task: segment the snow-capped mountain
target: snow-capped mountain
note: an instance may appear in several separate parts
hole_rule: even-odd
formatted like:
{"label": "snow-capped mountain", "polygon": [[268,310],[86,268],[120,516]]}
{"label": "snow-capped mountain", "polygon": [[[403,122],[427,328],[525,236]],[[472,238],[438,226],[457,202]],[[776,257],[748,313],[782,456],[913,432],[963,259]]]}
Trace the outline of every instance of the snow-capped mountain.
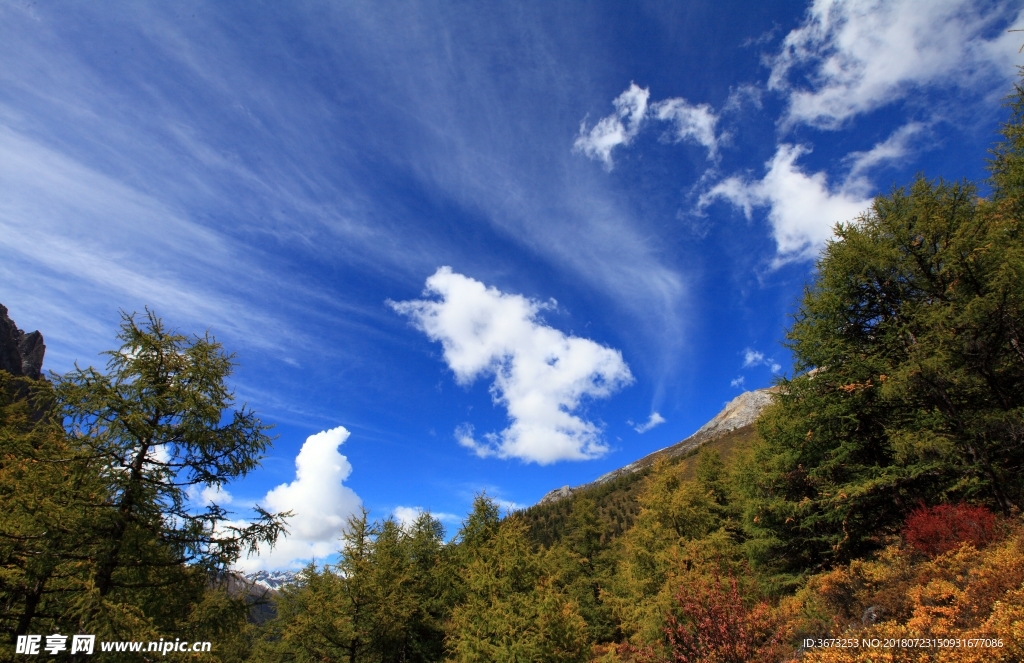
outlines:
{"label": "snow-capped mountain", "polygon": [[244,576],[248,581],[271,590],[280,590],[283,586],[294,583],[297,577],[297,573],[290,571],[259,571],[254,573],[244,574]]}

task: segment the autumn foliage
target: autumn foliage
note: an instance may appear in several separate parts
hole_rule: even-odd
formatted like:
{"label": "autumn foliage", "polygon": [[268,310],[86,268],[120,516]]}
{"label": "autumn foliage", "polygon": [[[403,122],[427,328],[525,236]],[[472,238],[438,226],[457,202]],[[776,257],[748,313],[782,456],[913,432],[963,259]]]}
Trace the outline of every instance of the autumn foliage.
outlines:
{"label": "autumn foliage", "polygon": [[995,538],[995,516],[983,506],[957,505],[943,504],[931,507],[921,507],[912,512],[907,519],[902,535],[907,544],[920,551],[932,556],[956,549],[964,542],[980,547]]}
{"label": "autumn foliage", "polygon": [[[809,579],[807,587],[797,597],[801,617],[829,615],[830,624],[819,621],[817,637],[843,638],[857,642],[858,647],[809,647],[803,653],[800,663],[849,663],[923,661],[938,663],[1010,662],[1024,660],[1024,526],[1019,522],[1010,525],[1008,537],[980,549],[968,543],[928,559],[905,547],[893,545],[871,560],[860,560]],[[809,624],[803,624],[804,633],[814,634]],[[878,647],[862,645],[876,640]],[[930,646],[905,644],[914,641]]]}
{"label": "autumn foliage", "polygon": [[642,649],[630,646],[623,647],[623,653],[632,656],[637,663],[742,663],[778,659],[779,642],[776,635],[778,625],[770,605],[763,601],[749,606],[740,593],[735,576],[724,579],[716,576],[693,584],[681,586],[676,596],[677,612],[667,616],[664,631],[666,641],[663,648],[649,646]]}

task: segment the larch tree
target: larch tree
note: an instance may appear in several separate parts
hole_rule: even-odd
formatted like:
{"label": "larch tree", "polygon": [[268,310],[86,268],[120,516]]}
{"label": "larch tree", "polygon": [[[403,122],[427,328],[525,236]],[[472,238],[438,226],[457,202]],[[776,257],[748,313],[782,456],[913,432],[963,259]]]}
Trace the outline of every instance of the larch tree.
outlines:
{"label": "larch tree", "polygon": [[1024,506],[1024,243],[1024,190],[1022,186],[1024,90],[1019,86],[1011,104],[1013,112],[992,160],[991,195],[983,200],[971,184],[921,180],[876,199],[871,209],[857,221],[839,224],[818,262],[816,280],[806,291],[787,338],[795,360],[796,377],[781,381],[776,401],[761,418],[758,429],[764,441],[757,453],[747,522],[752,534],[764,542],[765,561],[806,570],[859,556],[877,546],[877,534],[894,530],[918,502],[968,501],[986,503],[1005,513]]}
{"label": "larch tree", "polygon": [[92,505],[87,581],[73,608],[82,631],[115,637],[137,628],[158,635],[160,626],[182,618],[178,599],[188,594],[198,601],[209,582],[245,554],[274,542],[284,531],[285,514],[271,514],[258,508],[259,519],[241,527],[229,521],[229,515],[219,504],[197,505],[194,496],[202,487],[220,487],[256,468],[269,443],[265,427],[250,409],[233,409],[233,397],[225,382],[233,368],[233,360],[212,337],[190,337],[168,330],[154,313],[148,312],[140,325],[134,315],[123,315],[119,349],[108,353],[107,371],[81,367],[55,379],[55,411],[80,454],[96,467],[105,485],[101,500]]}

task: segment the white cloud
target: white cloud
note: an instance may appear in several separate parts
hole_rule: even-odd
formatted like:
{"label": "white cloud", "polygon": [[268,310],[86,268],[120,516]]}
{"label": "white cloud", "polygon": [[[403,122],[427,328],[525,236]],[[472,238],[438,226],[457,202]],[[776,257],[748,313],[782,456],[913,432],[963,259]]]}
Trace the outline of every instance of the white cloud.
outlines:
{"label": "white cloud", "polygon": [[220,506],[224,506],[230,504],[233,500],[233,496],[221,486],[210,485],[204,486],[191,486],[187,492],[189,499],[197,505],[202,506],[213,504]]}
{"label": "white cloud", "polygon": [[268,492],[262,502],[262,506],[272,512],[292,511],[293,515],[288,522],[289,536],[280,538],[273,550],[262,550],[258,556],[240,560],[237,566],[244,571],[272,568],[284,568],[300,566],[314,558],[321,560],[337,552],[339,539],[348,517],[360,508],[361,501],[354,491],[342,483],[350,475],[352,468],[346,457],[337,449],[351,435],[343,426],[308,436],[295,460],[296,476],[292,482],[279,485]]}
{"label": "white cloud", "polygon": [[418,507],[397,506],[393,511],[393,515],[403,529],[409,529],[423,513],[422,509]]}
{"label": "white cloud", "polygon": [[671,98],[657,103],[652,106],[652,112],[658,120],[674,122],[675,126],[675,138],[677,142],[686,140],[694,142],[708,149],[708,159],[716,159],[718,152],[719,138],[714,134],[718,118],[709,104],[702,104],[694,105],[681,98]]}
{"label": "white cloud", "polygon": [[922,133],[928,127],[923,122],[911,122],[899,129],[883,142],[877,144],[867,151],[851,153],[844,158],[844,162],[850,165],[845,188],[866,191],[870,190],[870,183],[865,176],[867,172],[887,161],[898,161],[904,158],[911,150],[911,141]]}
{"label": "white cloud", "polygon": [[[744,359],[742,367],[747,368],[762,366],[768,367],[772,373],[778,373],[781,369],[781,365],[772,358],[766,356],[761,352],[747,347],[744,351]],[[742,385],[744,381],[742,377],[731,382],[733,387]]]}
{"label": "white cloud", "polygon": [[599,159],[604,163],[606,168],[610,170],[613,164],[611,156],[612,149],[620,145],[628,145],[637,134],[647,113],[649,94],[649,89],[640,87],[632,82],[629,88],[613,101],[616,112],[602,119],[588,131],[585,122],[581,123],[580,132],[574,144],[574,149],[583,153],[591,159]]}
{"label": "white cloud", "polygon": [[797,159],[811,150],[804,145],[779,144],[773,159],[766,163],[767,174],[760,181],[751,181],[735,176],[722,180],[700,197],[697,208],[701,210],[715,200],[723,199],[742,209],[748,219],[752,218],[754,207],[769,207],[768,219],[772,227],[777,249],[776,265],[793,260],[814,259],[826,240],[832,236],[832,229],[837,222],[853,220],[869,208],[872,201],[872,184],[866,173],[884,163],[902,160],[913,148],[912,142],[925,132],[927,125],[919,122],[910,122],[897,130],[885,140],[864,151],[851,153],[842,160],[848,171],[839,186],[830,186],[824,171],[808,175],[796,163]]}
{"label": "white cloud", "polygon": [[455,433],[458,442],[482,456],[492,455],[546,464],[562,460],[583,460],[598,457],[607,451],[597,425],[574,414],[584,399],[605,397],[634,380],[620,352],[587,339],[567,335],[542,323],[538,314],[550,305],[513,294],[507,294],[443,267],[427,279],[425,295],[440,298],[388,303],[399,313],[409,316],[415,325],[431,339],[442,343],[445,361],[460,384],[468,385],[481,375],[494,375],[491,391],[494,402],[505,407],[512,424],[502,432],[485,434],[483,441],[474,438],[471,424],[459,426]]}
{"label": "white cloud", "polygon": [[776,265],[793,260],[814,259],[824,242],[831,237],[834,225],[838,222],[853,220],[868,209],[872,201],[861,188],[863,181],[859,178],[848,187],[842,186],[835,190],[829,186],[825,173],[806,174],[795,163],[798,157],[810,150],[806,146],[783,144],[778,146],[775,156],[766,164],[767,172],[762,180],[750,182],[739,177],[732,177],[720,182],[699,198],[698,207],[702,209],[715,200],[723,199],[742,209],[747,218],[752,218],[753,207],[769,207],[768,219],[771,225],[777,248]]}
{"label": "white cloud", "polygon": [[708,104],[692,104],[682,98],[671,98],[649,105],[650,90],[631,83],[630,87],[614,100],[616,112],[600,120],[595,126],[588,130],[584,121],[574,144],[574,149],[593,159],[601,160],[609,171],[613,165],[611,150],[621,145],[628,145],[638,133],[648,117],[675,124],[673,136],[675,142],[687,141],[696,143],[708,149],[708,159],[716,159],[721,138],[714,133],[719,117]]}
{"label": "white cloud", "polygon": [[[661,416],[659,412],[652,412],[647,421],[641,424],[634,425],[634,430],[641,434],[646,433],[657,426],[666,422],[666,419]],[[627,423],[633,425],[632,421]]]}
{"label": "white cloud", "polygon": [[743,367],[745,368],[759,365],[765,361],[764,353],[747,348],[744,352],[744,358]]}
{"label": "white cloud", "polygon": [[[785,36],[781,52],[771,60],[772,71],[767,87],[787,93],[789,104],[786,123],[804,123],[823,128],[836,128],[853,116],[879,108],[914,93],[917,88],[934,85],[976,87],[998,80],[1001,87],[1013,77],[1019,37],[1004,30],[1024,15],[1015,2],[980,3],[975,0],[814,0],[802,25]],[[1001,28],[992,38],[984,37]]]}
{"label": "white cloud", "polygon": [[722,109],[723,113],[732,113],[739,112],[746,103],[757,109],[762,109],[762,88],[751,84],[740,84],[734,88],[730,87],[730,93]]}
{"label": "white cloud", "polygon": [[738,377],[730,381],[730,386],[734,388],[743,388],[745,384],[745,376],[738,376]]}
{"label": "white cloud", "polygon": [[[426,510],[418,506],[414,507],[398,506],[392,511],[392,515],[403,529],[409,529]],[[432,517],[443,522],[456,523],[461,522],[461,518],[454,514],[442,512],[429,512]]]}

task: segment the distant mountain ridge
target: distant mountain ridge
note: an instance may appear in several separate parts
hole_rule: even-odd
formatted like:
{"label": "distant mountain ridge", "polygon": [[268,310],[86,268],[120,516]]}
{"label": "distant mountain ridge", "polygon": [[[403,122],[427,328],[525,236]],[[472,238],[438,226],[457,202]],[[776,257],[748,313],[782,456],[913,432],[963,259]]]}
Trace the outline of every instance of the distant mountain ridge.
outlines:
{"label": "distant mountain ridge", "polygon": [[690,436],[679,442],[654,452],[622,467],[607,473],[588,483],[575,487],[565,486],[549,491],[538,501],[536,506],[553,503],[568,497],[581,490],[588,490],[603,484],[648,468],[661,458],[674,458],[687,455],[706,443],[753,424],[764,409],[771,401],[771,395],[777,390],[776,386],[742,393],[727,404],[719,413]]}
{"label": "distant mountain ridge", "polygon": [[297,579],[297,573],[290,571],[268,571],[262,570],[252,573],[243,574],[244,578],[251,583],[258,586],[269,590],[278,591],[287,585],[294,584]]}

